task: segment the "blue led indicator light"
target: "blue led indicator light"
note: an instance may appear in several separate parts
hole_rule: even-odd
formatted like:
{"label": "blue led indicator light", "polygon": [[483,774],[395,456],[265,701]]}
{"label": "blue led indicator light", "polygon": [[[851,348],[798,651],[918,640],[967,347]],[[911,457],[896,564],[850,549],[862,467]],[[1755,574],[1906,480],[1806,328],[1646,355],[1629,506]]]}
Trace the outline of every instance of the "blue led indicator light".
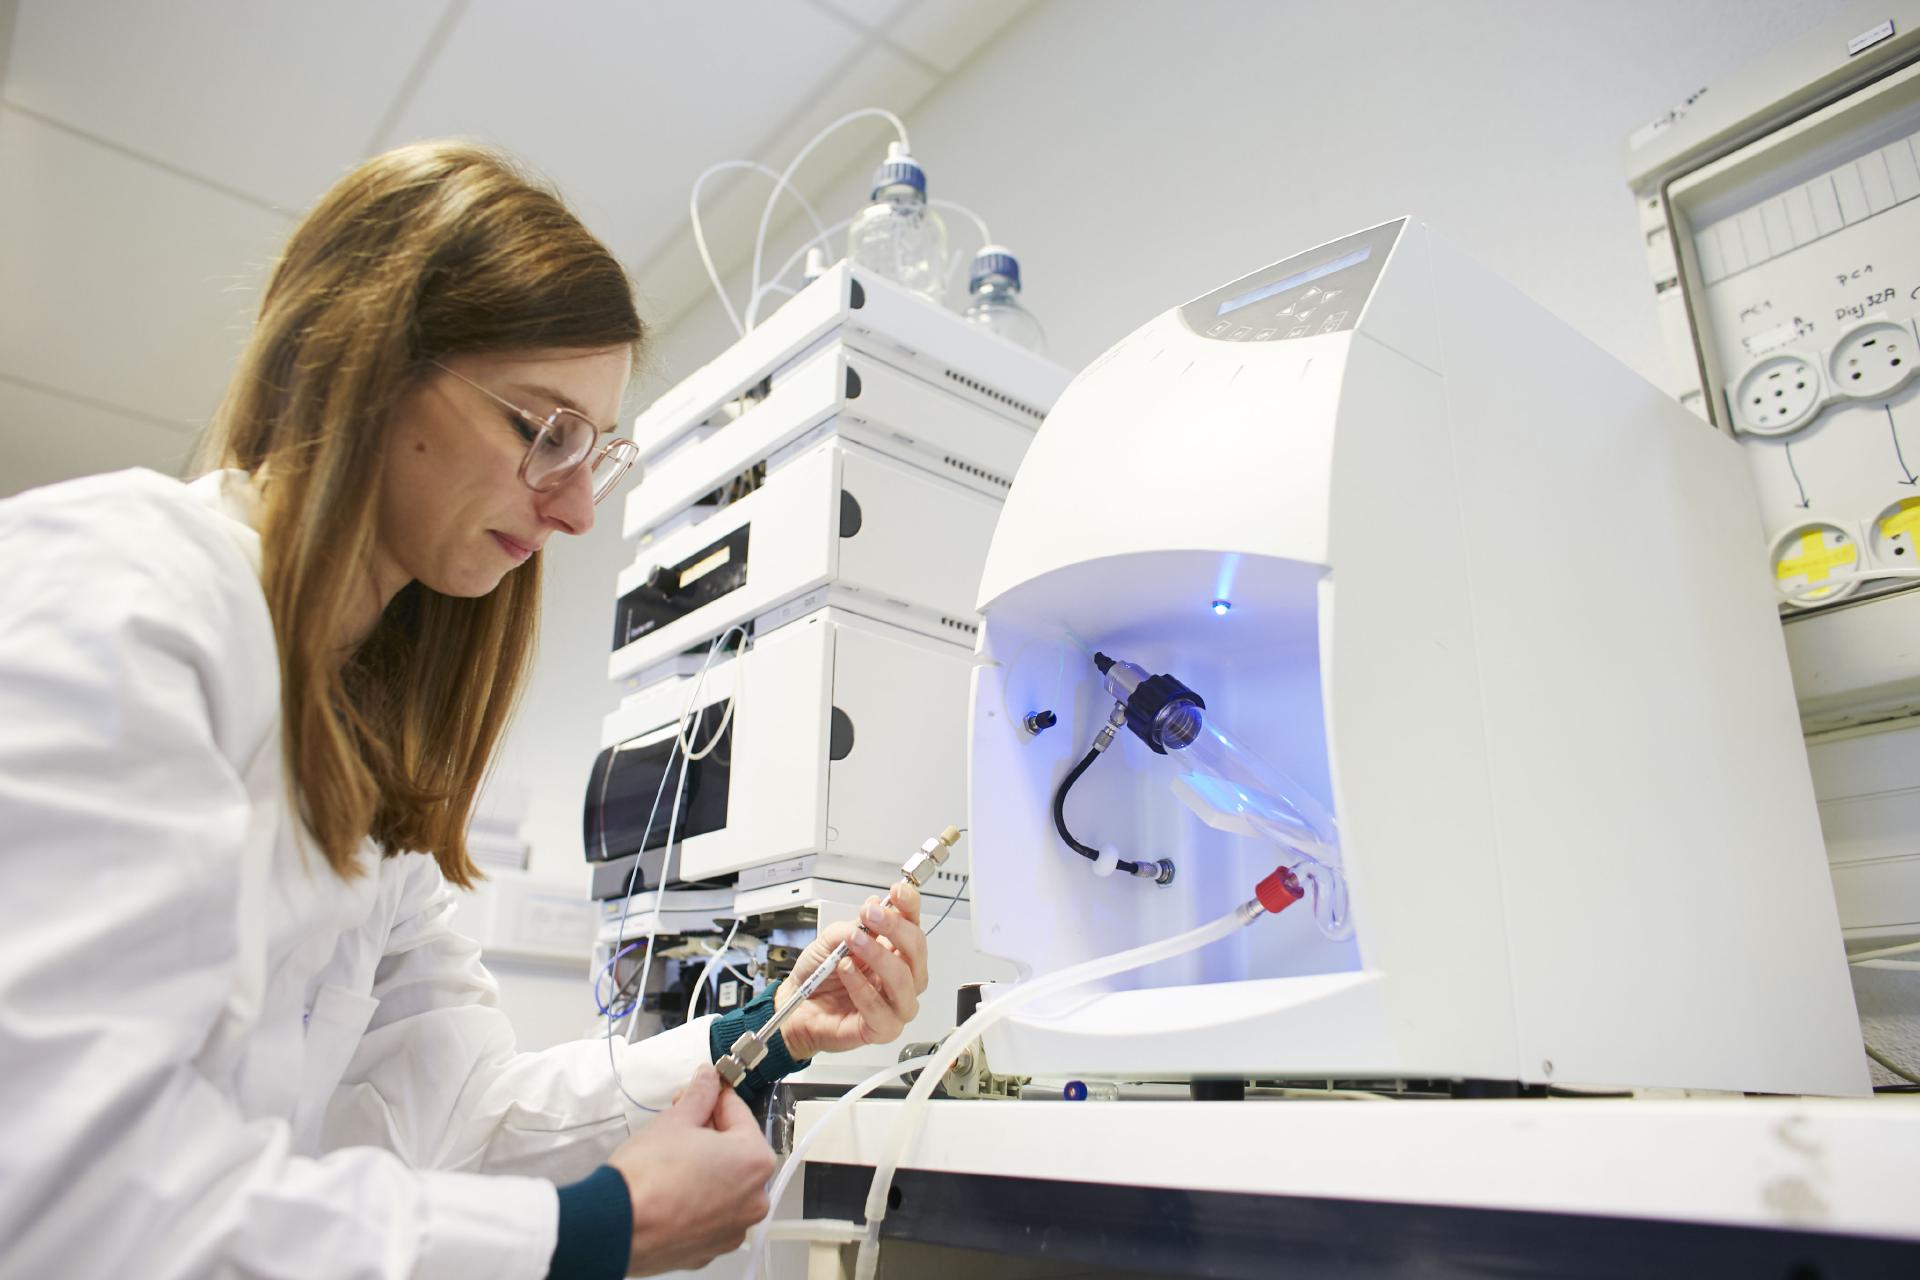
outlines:
{"label": "blue led indicator light", "polygon": [[1212,601],[1211,608],[1214,614],[1218,616],[1224,616],[1231,610],[1231,602],[1225,599],[1216,599]]}

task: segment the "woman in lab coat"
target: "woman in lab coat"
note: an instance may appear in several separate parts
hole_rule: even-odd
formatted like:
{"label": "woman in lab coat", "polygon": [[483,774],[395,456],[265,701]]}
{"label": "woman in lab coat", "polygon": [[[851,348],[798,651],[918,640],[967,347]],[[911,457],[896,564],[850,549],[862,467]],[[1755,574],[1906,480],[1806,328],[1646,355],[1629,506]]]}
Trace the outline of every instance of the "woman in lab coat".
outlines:
{"label": "woman in lab coat", "polygon": [[[0,1276],[542,1277],[691,1268],[734,1246],[763,1211],[772,1158],[745,1105],[711,1070],[716,1046],[765,1019],[767,1002],[628,1045],[594,1040],[519,1054],[475,945],[450,930],[451,890],[473,880],[463,829],[532,655],[542,547],[554,534],[584,534],[631,446],[606,441],[644,333],[619,264],[551,195],[491,153],[462,144],[423,144],[376,157],[345,178],[292,234],[209,440],[213,470],[191,485],[136,470],[41,489],[0,504],[0,1068],[10,1099],[0,1123]],[[891,1039],[913,1015],[926,978],[917,896],[870,911],[876,934],[786,1026],[749,1088],[815,1053]],[[810,947],[797,980],[848,930],[841,925]]]}

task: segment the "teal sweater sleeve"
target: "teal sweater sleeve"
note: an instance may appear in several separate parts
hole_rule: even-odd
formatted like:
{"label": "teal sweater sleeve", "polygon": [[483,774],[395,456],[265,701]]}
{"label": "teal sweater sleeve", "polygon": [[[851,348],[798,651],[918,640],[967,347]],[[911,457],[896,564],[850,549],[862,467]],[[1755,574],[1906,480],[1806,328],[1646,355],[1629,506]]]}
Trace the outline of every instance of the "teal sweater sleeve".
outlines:
{"label": "teal sweater sleeve", "polygon": [[630,1197],[623,1176],[610,1166],[602,1165],[585,1180],[558,1188],[559,1215],[556,1245],[547,1280],[619,1280],[627,1274],[632,1226]]}
{"label": "teal sweater sleeve", "polygon": [[[771,984],[751,1001],[716,1018],[709,1026],[709,1055],[716,1061],[728,1052],[735,1040],[747,1032],[757,1030],[772,1017],[778,984]],[[806,1066],[807,1060],[796,1060],[789,1054],[782,1032],[776,1032],[767,1046],[767,1055],[748,1074],[736,1090],[749,1105],[756,1104],[779,1079]]]}

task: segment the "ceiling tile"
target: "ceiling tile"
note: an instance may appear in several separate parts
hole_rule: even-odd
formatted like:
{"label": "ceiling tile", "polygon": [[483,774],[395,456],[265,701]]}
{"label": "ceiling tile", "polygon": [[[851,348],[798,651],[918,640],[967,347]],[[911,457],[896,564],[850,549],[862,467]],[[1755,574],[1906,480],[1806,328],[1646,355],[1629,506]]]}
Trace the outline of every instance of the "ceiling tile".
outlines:
{"label": "ceiling tile", "polygon": [[383,0],[331,0],[326,4],[263,4],[237,0],[171,0],[164,4],[109,3],[105,0],[21,0],[3,91],[8,101],[185,170],[290,209],[303,210],[361,155],[447,5],[440,3],[393,4]]}
{"label": "ceiling tile", "polygon": [[860,36],[816,7],[782,0],[745,4],[641,5],[595,0],[566,10],[575,20],[557,24],[548,8],[520,4],[476,7],[461,21],[397,125],[393,141],[453,134],[482,138],[503,147],[551,179],[579,214],[629,265],[685,223],[688,192],[699,171],[716,160],[751,154],[774,121],[785,119],[858,44]]}
{"label": "ceiling tile", "polygon": [[965,3],[954,3],[949,0],[925,0],[905,12],[887,32],[888,39],[932,63],[944,72],[951,72],[1031,6],[1032,0],[969,0]]}
{"label": "ceiling tile", "polygon": [[265,271],[290,229],[289,219],[7,108],[0,109],[0,230],[0,373],[123,408],[132,415],[198,428],[216,406],[248,330]]}
{"label": "ceiling tile", "polygon": [[0,433],[0,498],[42,485],[100,472],[141,465],[171,475],[183,475],[196,441],[193,433],[167,429],[0,377],[0,421],[7,425]]}
{"label": "ceiling tile", "polygon": [[821,4],[842,14],[871,31],[883,28],[904,10],[920,0],[816,0]]}

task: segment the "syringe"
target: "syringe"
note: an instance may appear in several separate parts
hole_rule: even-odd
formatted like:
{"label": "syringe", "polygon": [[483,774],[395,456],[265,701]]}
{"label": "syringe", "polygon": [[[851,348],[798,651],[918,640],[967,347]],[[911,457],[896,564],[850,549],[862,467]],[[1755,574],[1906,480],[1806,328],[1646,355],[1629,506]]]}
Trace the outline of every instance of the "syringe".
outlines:
{"label": "syringe", "polygon": [[[834,972],[849,950],[849,938],[837,945],[784,1002],[777,1006],[771,1018],[757,1030],[742,1034],[715,1064],[722,1079],[731,1087],[737,1087],[746,1074],[766,1056],[768,1043],[792,1011],[813,995]],[[944,864],[961,832],[950,825],[940,835],[930,838],[901,866],[901,880],[920,888]],[[871,934],[863,922],[858,927]]]}

